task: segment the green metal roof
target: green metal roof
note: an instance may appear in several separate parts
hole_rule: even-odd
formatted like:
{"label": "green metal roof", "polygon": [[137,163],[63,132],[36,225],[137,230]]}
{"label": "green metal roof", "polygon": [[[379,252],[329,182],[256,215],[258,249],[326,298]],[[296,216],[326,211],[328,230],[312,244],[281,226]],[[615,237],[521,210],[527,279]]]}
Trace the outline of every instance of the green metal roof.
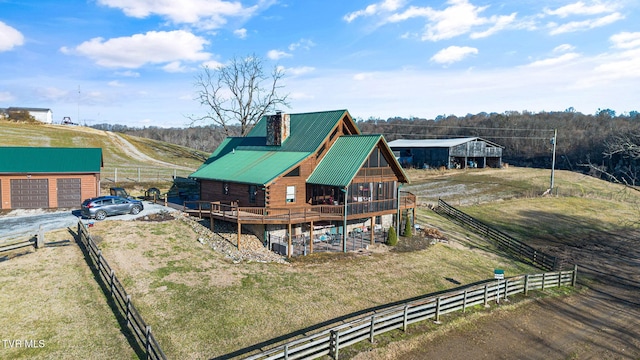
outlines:
{"label": "green metal roof", "polygon": [[267,116],[263,117],[254,127],[246,137],[229,137],[224,140],[201,167],[189,177],[196,178],[256,184],[266,184],[278,176],[284,173],[297,163],[317,150],[332,130],[348,112],[343,110],[321,112],[290,114],[290,134],[281,146],[266,146],[266,130]]}
{"label": "green metal roof", "polygon": [[[348,110],[334,110],[321,112],[290,114],[290,136],[278,147],[278,151],[315,152],[329,134],[331,130],[344,116]],[[266,128],[267,118],[265,115],[252,129],[245,139],[248,143],[242,145],[244,149],[261,150],[273,150],[274,146],[266,146]],[[256,139],[261,139],[262,143],[260,144]]]}
{"label": "green metal roof", "polygon": [[330,149],[307,180],[307,183],[344,187],[349,185],[369,156],[372,151],[383,138],[381,135],[357,135],[353,136],[342,136],[338,138]]}
{"label": "green metal roof", "polygon": [[68,148],[46,147],[0,147],[0,173],[99,173],[103,163],[102,158],[102,148]]}
{"label": "green metal roof", "polygon": [[218,157],[216,160],[202,167],[189,176],[195,178],[244,183],[253,184],[267,184],[272,180],[284,172],[295,166],[302,160],[310,154],[306,152],[260,151],[246,150],[235,150]]}

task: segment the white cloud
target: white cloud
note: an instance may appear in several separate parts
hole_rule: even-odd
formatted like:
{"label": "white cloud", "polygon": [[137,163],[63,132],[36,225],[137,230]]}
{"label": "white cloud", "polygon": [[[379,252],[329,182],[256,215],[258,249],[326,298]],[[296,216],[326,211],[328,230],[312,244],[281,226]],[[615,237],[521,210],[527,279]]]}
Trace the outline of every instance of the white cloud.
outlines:
{"label": "white cloud", "polygon": [[12,50],[14,47],[23,45],[24,41],[24,36],[17,30],[1,21],[0,22],[0,52]]}
{"label": "white cloud", "polygon": [[[206,0],[183,0],[179,1],[171,0],[98,0],[99,4],[114,8],[120,9],[128,16],[138,18],[144,18],[153,15],[157,15],[168,19],[174,23],[179,24],[193,24],[205,29],[213,29],[218,28],[224,25],[229,17],[251,17],[260,7],[260,6],[244,7],[240,1]],[[265,6],[269,6],[270,2],[261,2],[261,6]]]}
{"label": "white cloud", "polygon": [[137,78],[140,77],[140,73],[133,71],[131,71],[127,70],[129,71],[117,72],[116,71],[116,75],[127,77]]}
{"label": "white cloud", "polygon": [[116,80],[115,80],[108,82],[108,85],[112,87],[123,87],[124,85],[120,82]]}
{"label": "white cloud", "polygon": [[620,20],[624,19],[624,15],[616,12],[599,18],[580,21],[573,21],[562,25],[558,25],[553,23],[550,24],[551,31],[550,32],[551,35],[556,35],[570,32],[583,31],[599,27],[605,26]]}
{"label": "white cloud", "polygon": [[247,29],[243,28],[239,29],[237,29],[233,31],[234,35],[239,38],[241,39],[245,39],[247,36]]}
{"label": "white cloud", "polygon": [[369,5],[364,9],[349,13],[342,18],[347,22],[351,22],[359,17],[363,17],[377,15],[381,13],[390,12],[395,11],[404,5],[405,1],[403,0],[384,0],[384,1],[377,3]]}
{"label": "white cloud", "polygon": [[210,60],[203,63],[202,66],[206,67],[210,69],[215,69],[219,68],[224,67],[224,64],[214,60]]}
{"label": "white cloud", "polygon": [[573,51],[575,48],[575,47],[569,44],[561,44],[553,49],[553,52],[556,53],[560,53],[569,51]]}
{"label": "white cloud", "polygon": [[15,98],[10,92],[6,91],[0,91],[0,102],[4,102],[13,101]]}
{"label": "white cloud", "polygon": [[640,47],[640,32],[623,32],[611,36],[609,41],[613,42],[615,48],[627,49]]}
{"label": "white cloud", "polygon": [[287,48],[291,51],[294,51],[301,48],[305,50],[309,50],[316,45],[314,42],[308,39],[300,39],[298,42],[290,44]]}
{"label": "white cloud", "polygon": [[209,41],[183,30],[177,30],[168,32],[161,32],[151,31],[144,34],[138,34],[128,37],[113,38],[108,40],[101,38],[94,38],[79,45],[72,51],[65,47],[61,48],[62,53],[76,53],[95,60],[97,64],[105,67],[122,68],[138,68],[148,64],[156,64],[169,63],[177,61],[201,61],[206,60],[210,57],[209,53],[203,52],[203,47]]}
{"label": "white cloud", "polygon": [[577,53],[567,53],[553,58],[549,58],[541,60],[535,61],[525,66],[527,67],[545,67],[550,66],[557,65],[568,62],[577,58],[581,55]]}
{"label": "white cloud", "polygon": [[602,3],[598,1],[594,2],[590,5],[585,4],[583,1],[578,1],[578,2],[566,5],[553,10],[547,8],[544,11],[545,14],[558,16],[564,18],[571,16],[578,15],[595,15],[614,12],[617,8],[616,4],[610,3]]}
{"label": "white cloud", "polygon": [[185,72],[189,69],[183,65],[180,61],[173,61],[163,66],[163,70],[167,71],[165,72],[176,73]]}
{"label": "white cloud", "polygon": [[441,50],[432,57],[431,60],[437,63],[444,64],[449,64],[460,61],[469,56],[472,55],[478,54],[478,48],[468,47],[451,46]]}
{"label": "white cloud", "polygon": [[271,50],[267,52],[267,57],[272,60],[278,60],[285,57],[291,57],[292,55],[283,51],[277,50]]}
{"label": "white cloud", "polygon": [[362,81],[371,79],[375,76],[374,75],[373,73],[358,73],[353,76],[354,81],[355,80],[358,81]]}
{"label": "white cloud", "polygon": [[53,87],[44,87],[38,88],[34,91],[38,94],[38,96],[46,100],[53,101],[65,99],[70,95],[69,91]]}
{"label": "white cloud", "polygon": [[490,36],[506,28],[513,24],[516,18],[517,13],[513,13],[507,16],[499,16],[490,18],[490,22],[494,24],[493,26],[486,30],[481,32],[474,32],[470,34],[470,38],[474,39],[485,38]]}
{"label": "white cloud", "polygon": [[621,79],[627,79],[640,78],[640,48],[635,49],[616,54],[612,60],[602,64],[595,68],[596,73],[610,81]]}
{"label": "white cloud", "polygon": [[489,7],[487,6],[478,7],[472,4],[467,0],[450,0],[446,2],[449,6],[443,10],[437,10],[430,7],[420,7],[412,6],[401,13],[394,14],[388,17],[385,21],[393,23],[405,21],[414,18],[425,18],[428,20],[421,38],[424,41],[436,41],[448,39],[468,33],[472,32],[472,30],[481,26],[488,26],[488,29],[481,31],[476,31],[471,34],[471,38],[484,38],[506,28],[515,21],[516,13],[501,16],[481,17],[480,14]]}
{"label": "white cloud", "polygon": [[315,71],[315,67],[302,66],[301,67],[297,67],[287,68],[280,67],[280,69],[284,71],[286,75],[297,76],[298,76],[310,73]]}

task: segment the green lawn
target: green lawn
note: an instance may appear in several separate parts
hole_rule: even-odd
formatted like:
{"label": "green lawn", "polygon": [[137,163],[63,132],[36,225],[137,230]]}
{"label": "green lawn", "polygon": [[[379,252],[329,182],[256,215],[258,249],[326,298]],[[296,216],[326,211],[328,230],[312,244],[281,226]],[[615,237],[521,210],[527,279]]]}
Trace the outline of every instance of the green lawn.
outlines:
{"label": "green lawn", "polygon": [[46,242],[71,240],[67,246],[47,247],[0,263],[0,338],[7,341],[0,345],[0,359],[133,359],[137,357],[121,330],[120,326],[109,305],[106,298],[85,261],[82,253],[67,230],[46,233]]}

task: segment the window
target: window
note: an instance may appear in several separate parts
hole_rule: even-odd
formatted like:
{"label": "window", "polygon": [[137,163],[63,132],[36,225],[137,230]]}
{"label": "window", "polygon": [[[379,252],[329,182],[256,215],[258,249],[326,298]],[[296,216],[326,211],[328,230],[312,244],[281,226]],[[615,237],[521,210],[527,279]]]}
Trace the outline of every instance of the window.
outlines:
{"label": "window", "polygon": [[256,185],[249,185],[249,203],[255,204],[256,203],[257,187]]}
{"label": "window", "polygon": [[325,150],[326,146],[325,145],[327,144],[323,144],[319,150],[316,155],[316,159],[318,159],[322,154]]}
{"label": "window", "polygon": [[224,195],[229,195],[229,183],[227,182],[223,182],[223,186],[222,190]]}
{"label": "window", "polygon": [[299,166],[292,170],[283,177],[286,177],[300,176],[300,168]]}
{"label": "window", "polygon": [[329,140],[331,141],[336,135],[338,131],[338,128],[336,128],[332,133],[330,136]]}
{"label": "window", "polygon": [[286,195],[286,202],[289,203],[294,203],[295,201],[295,197],[296,191],[295,186],[287,186]]}

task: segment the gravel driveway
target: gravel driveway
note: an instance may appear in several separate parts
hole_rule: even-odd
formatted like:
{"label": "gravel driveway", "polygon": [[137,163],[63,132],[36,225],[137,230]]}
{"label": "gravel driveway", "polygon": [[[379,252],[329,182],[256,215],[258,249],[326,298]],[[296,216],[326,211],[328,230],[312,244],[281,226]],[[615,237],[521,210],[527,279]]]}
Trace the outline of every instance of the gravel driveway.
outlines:
{"label": "gravel driveway", "polygon": [[[40,226],[46,231],[57,230],[75,226],[80,218],[80,210],[49,211],[41,209],[33,210],[15,210],[6,215],[0,217],[0,243],[11,239],[36,235]],[[115,220],[131,220],[151,214],[157,213],[163,210],[172,212],[177,210],[150,202],[144,202],[144,210],[136,215],[127,214],[107,217],[104,221]],[[84,218],[83,222],[95,221]]]}

